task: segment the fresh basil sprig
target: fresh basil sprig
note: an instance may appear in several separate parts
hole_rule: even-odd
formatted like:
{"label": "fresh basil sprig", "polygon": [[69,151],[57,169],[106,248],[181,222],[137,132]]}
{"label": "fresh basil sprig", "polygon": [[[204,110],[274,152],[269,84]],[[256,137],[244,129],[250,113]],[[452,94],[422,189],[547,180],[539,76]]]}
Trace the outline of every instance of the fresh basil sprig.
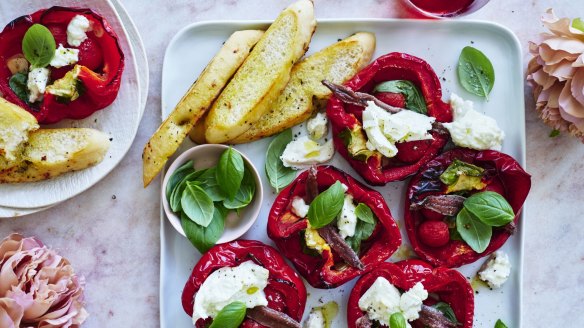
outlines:
{"label": "fresh basil sprig", "polygon": [[494,328],[508,328],[506,324],[500,319],[499,318],[495,324]]}
{"label": "fresh basil sprig", "polygon": [[480,253],[484,252],[489,245],[492,235],[492,227],[475,218],[465,207],[457,214],[456,221],[457,230],[462,238],[475,252]]}
{"label": "fresh basil sprig", "polygon": [[220,188],[227,197],[229,199],[233,200],[240,187],[244,174],[244,164],[242,156],[236,151],[229,147],[220,157],[216,172],[216,178]]}
{"label": "fresh basil sprig", "polygon": [[51,61],[54,56],[56,49],[55,39],[49,30],[44,26],[40,24],[34,24],[26,32],[22,41],[22,50],[25,57],[34,68],[39,68],[46,67]]}
{"label": "fresh basil sprig", "polygon": [[207,227],[204,227],[194,222],[182,211],[181,218],[181,225],[189,241],[202,253],[206,252],[212,247],[213,247],[223,234],[224,228],[225,218],[227,214],[227,210],[223,208],[220,204],[216,204],[213,214],[213,218]]}
{"label": "fresh basil sprig", "polygon": [[491,61],[480,51],[474,47],[466,46],[462,51],[459,58],[457,70],[459,81],[465,90],[478,96],[486,98],[488,101],[488,96],[493,87],[495,80],[495,74]]}
{"label": "fresh basil sprig", "polygon": [[282,162],[281,157],[286,147],[292,140],[292,133],[291,129],[287,129],[275,137],[269,144],[266,155],[265,171],[271,186],[276,189],[276,192],[290,184],[296,178],[296,171],[291,168],[285,167]]}
{"label": "fresh basil sprig", "polygon": [[356,206],[355,213],[358,219],[355,229],[354,235],[345,239],[348,245],[358,254],[360,254],[360,250],[361,244],[363,240],[367,240],[372,234],[375,228],[376,224],[376,219],[371,209],[364,203],[360,203]]}
{"label": "fresh basil sprig", "polygon": [[449,321],[458,326],[460,323],[457,319],[455,314],[452,308],[448,303],[443,302],[439,302],[432,306],[433,307],[443,313],[444,315]]}
{"label": "fresh basil sprig", "polygon": [[359,203],[356,207],[355,209],[355,213],[358,219],[359,219],[367,223],[374,224],[375,224],[375,221],[374,216],[370,207],[363,203]]}
{"label": "fresh basil sprig", "polygon": [[399,93],[403,95],[405,99],[405,108],[421,114],[427,115],[427,108],[425,100],[421,92],[418,88],[413,82],[406,80],[394,80],[381,83],[374,87],[374,92],[382,92]]}
{"label": "fresh basil sprig", "polygon": [[238,301],[229,304],[224,307],[215,317],[212,322],[209,328],[235,328],[239,327],[245,318],[247,308],[246,307],[245,303]]}
{"label": "fresh basil sprig", "polygon": [[389,325],[390,323],[390,328],[406,328],[406,322],[405,318],[401,312],[395,312],[390,316]]}
{"label": "fresh basil sprig", "polygon": [[342,209],[344,200],[344,191],[341,182],[337,181],[326,190],[318,195],[310,204],[307,216],[310,224],[313,228],[317,229],[325,226],[332,222],[338,215]]}
{"label": "fresh basil sprig", "polygon": [[182,211],[194,222],[204,227],[208,226],[213,218],[214,206],[212,199],[207,194],[200,186],[200,184],[196,182],[187,182],[184,192],[182,193],[181,202]]}
{"label": "fresh basil sprig", "polygon": [[18,72],[12,76],[9,80],[9,87],[20,99],[26,103],[29,103],[29,92],[27,87],[28,75],[24,73]]}
{"label": "fresh basil sprig", "polygon": [[248,205],[252,200],[255,193],[256,185],[250,169],[246,168],[244,174],[240,187],[236,193],[234,199],[223,199],[223,205],[228,209],[240,209]]}
{"label": "fresh basil sprig", "polygon": [[464,201],[464,208],[474,216],[487,225],[497,227],[503,226],[513,221],[514,217],[514,213],[511,205],[507,202],[503,196],[495,192],[489,191],[485,191],[483,192],[477,193],[471,196]]}
{"label": "fresh basil sprig", "polygon": [[179,183],[189,174],[195,171],[194,168],[194,164],[192,160],[189,160],[178,168],[174,172],[169,179],[167,183],[165,192],[168,199],[172,193],[172,192]]}

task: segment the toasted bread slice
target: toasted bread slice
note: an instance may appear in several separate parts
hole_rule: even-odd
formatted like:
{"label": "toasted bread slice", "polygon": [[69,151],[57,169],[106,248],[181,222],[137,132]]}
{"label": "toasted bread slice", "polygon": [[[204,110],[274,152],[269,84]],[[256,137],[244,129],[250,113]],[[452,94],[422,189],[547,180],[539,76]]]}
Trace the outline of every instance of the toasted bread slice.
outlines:
{"label": "toasted bread slice", "polygon": [[34,116],[22,108],[7,101],[0,97],[0,156],[4,156],[8,160],[15,160],[17,152],[27,139],[30,131],[38,130],[39,126]]}
{"label": "toasted bread slice", "polygon": [[308,119],[317,110],[322,107],[331,95],[331,91],[320,82],[324,79],[340,84],[344,83],[367,65],[371,60],[375,47],[375,37],[373,33],[359,32],[308,57],[295,65],[292,71],[290,81],[277,100],[274,106],[265,114],[247,131],[229,142],[234,144],[249,142],[279,133]]}
{"label": "toasted bread slice", "polygon": [[80,170],[96,164],[102,161],[106,152],[109,148],[110,142],[107,135],[97,130],[85,128],[68,128],[64,129],[47,129],[37,130],[29,133],[28,140],[23,146],[15,161],[8,161],[0,156],[0,183],[25,182],[44,180],[72,171]]}
{"label": "toasted bread slice", "polygon": [[267,110],[277,98],[288,81],[293,64],[301,58],[307,49],[316,25],[313,3],[308,0],[300,0],[291,5],[281,13],[271,25],[240,68],[212,106],[205,121],[206,126],[205,135],[207,141],[211,143],[222,143],[237,137],[251,127]]}
{"label": "toasted bread slice", "polygon": [[217,54],[209,63],[198,78],[179,102],[173,111],[157,130],[147,143],[143,151],[143,181],[145,188],[161,170],[170,156],[174,154],[183,141],[187,134],[208,109],[224,87],[243,62],[264,32],[259,30],[236,31],[231,35]]}

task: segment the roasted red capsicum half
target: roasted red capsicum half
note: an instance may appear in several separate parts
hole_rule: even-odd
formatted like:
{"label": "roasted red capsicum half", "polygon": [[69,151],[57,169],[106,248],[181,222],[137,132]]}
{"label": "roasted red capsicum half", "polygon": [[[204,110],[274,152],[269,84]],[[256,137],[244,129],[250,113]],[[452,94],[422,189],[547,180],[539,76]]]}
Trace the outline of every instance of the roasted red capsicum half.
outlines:
{"label": "roasted red capsicum half", "polygon": [[[111,104],[117,96],[120,87],[121,79],[124,68],[124,55],[118,41],[118,37],[106,19],[91,9],[56,7],[40,10],[32,14],[19,17],[8,24],[0,34],[0,92],[5,99],[26,109],[37,118],[38,122],[47,124],[54,123],[66,118],[75,119],[82,119]],[[72,98],[64,98],[45,91],[42,100],[32,103],[16,94],[10,86],[10,79],[18,72],[13,72],[9,67],[8,62],[17,58],[23,58],[22,42],[26,32],[34,24],[40,24],[46,27],[54,37],[57,47],[60,43],[65,47],[79,50],[77,65],[69,65],[58,68],[50,67],[49,84],[63,78],[67,73],[78,67],[76,78],[78,97]],[[86,32],[87,38],[78,46],[68,45],[67,26],[76,15],[84,16],[90,23],[91,29]]]}
{"label": "roasted red capsicum half", "polygon": [[[392,181],[402,180],[418,171],[420,167],[439,153],[448,140],[448,134],[430,131],[433,139],[402,142],[396,144],[398,151],[395,157],[387,158],[377,151],[369,151],[366,146],[367,137],[363,128],[362,114],[365,107],[343,102],[339,97],[333,95],[327,105],[327,115],[331,122],[335,148],[366,181],[373,185],[383,185]],[[396,80],[411,82],[420,92],[426,107],[426,115],[435,118],[437,122],[452,122],[451,106],[441,100],[442,92],[439,79],[429,64],[420,58],[408,54],[393,52],[380,57],[361,71],[345,84],[349,89],[363,93],[372,94],[381,101],[395,107],[407,108],[406,98],[403,93],[389,92],[374,93],[374,88],[381,83]]]}
{"label": "roasted red capsicum half", "polygon": [[[434,268],[429,264],[420,260],[406,260],[395,263],[386,262],[380,265],[374,270],[360,278],[355,285],[349,297],[347,312],[348,328],[355,328],[365,327],[367,322],[371,322],[367,313],[359,308],[359,300],[379,277],[383,278],[400,290],[407,291],[419,282],[429,294],[428,298],[424,300],[419,319],[409,322],[413,328],[436,327],[451,327],[472,328],[474,312],[474,292],[467,279],[456,270],[442,267]],[[456,320],[459,324],[452,324],[448,318],[442,314],[437,306],[438,303],[445,303],[452,309]],[[437,321],[445,321],[446,325],[431,325]]]}
{"label": "roasted red capsicum half", "polygon": [[[360,275],[371,270],[391,256],[401,244],[401,236],[398,228],[382,195],[359,182],[344,172],[332,166],[318,166],[302,173],[276,197],[268,218],[268,235],[275,243],[280,251],[291,261],[302,276],[315,288],[335,288]],[[355,233],[352,237],[340,236],[338,228],[341,217],[321,229],[312,229],[306,217],[301,217],[293,207],[295,201],[300,199],[302,203],[310,204],[315,195],[323,192],[338,181],[346,187],[345,196],[350,195],[353,204],[362,204],[369,208],[375,219],[375,223],[356,222]],[[309,237],[317,247],[310,248],[307,242]]]}
{"label": "roasted red capsicum half", "polygon": [[[410,181],[406,194],[405,226],[410,241],[417,255],[436,266],[456,267],[473,262],[480,258],[488,255],[500,248],[513,233],[520,217],[520,212],[531,187],[531,176],[523,170],[518,162],[509,155],[494,150],[480,151],[463,148],[458,148],[443,153],[427,163]],[[493,191],[504,199],[498,203],[508,202],[509,221],[507,225],[493,226],[490,239],[484,246],[484,251],[477,253],[457,232],[458,213],[466,209],[466,199],[481,193],[487,194]],[[449,180],[455,175],[459,175],[450,184]]]}
{"label": "roasted red capsicum half", "polygon": [[[232,242],[216,245],[203,255],[194,268],[185,285],[182,295],[182,301],[183,309],[189,316],[193,316],[193,306],[197,293],[207,278],[216,270],[227,267],[235,267],[247,261],[251,261],[269,271],[268,283],[264,290],[268,302],[267,311],[283,314],[299,323],[302,318],[306,301],[306,289],[301,278],[297,274],[286,262],[276,249],[258,241],[250,240],[238,240]],[[270,327],[272,325],[263,325],[250,317],[250,308],[246,318],[239,327],[254,328]],[[196,323],[196,327],[200,328],[207,327],[213,321],[209,317],[207,320],[199,319]],[[256,311],[254,315],[262,315]],[[280,326],[287,327],[281,323]]]}

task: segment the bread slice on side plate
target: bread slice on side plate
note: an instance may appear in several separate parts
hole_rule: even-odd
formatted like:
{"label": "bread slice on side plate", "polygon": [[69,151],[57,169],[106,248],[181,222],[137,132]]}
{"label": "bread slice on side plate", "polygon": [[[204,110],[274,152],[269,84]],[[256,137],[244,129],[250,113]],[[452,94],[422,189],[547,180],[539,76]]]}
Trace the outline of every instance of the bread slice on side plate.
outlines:
{"label": "bread slice on side plate", "polygon": [[0,97],[0,157],[4,156],[6,160],[16,160],[16,155],[20,148],[28,138],[29,131],[37,130],[39,127],[37,121],[33,115],[18,106],[11,103]]}
{"label": "bread slice on side plate", "polygon": [[292,4],[281,13],[271,25],[240,68],[212,106],[205,121],[205,138],[210,143],[224,143],[242,134],[254,124],[271,106],[288,82],[292,66],[303,56],[307,49],[316,25],[313,2],[306,0],[301,0]]}
{"label": "bread slice on side plate", "polygon": [[196,122],[200,119],[220,93],[231,78],[247,57],[264,32],[259,30],[247,30],[234,32],[224,44],[220,50],[209,63],[198,78],[179,102],[169,116],[161,125],[147,143],[143,151],[143,181],[145,188],[161,170],[170,156],[174,154]]}
{"label": "bread slice on side plate", "polygon": [[22,147],[21,151],[17,156],[17,160],[9,161],[0,156],[0,183],[27,182],[45,180],[67,172],[81,170],[96,164],[102,161],[109,147],[110,143],[107,135],[97,130],[85,128],[67,128],[65,129],[47,129],[37,130],[29,133],[28,140]]}
{"label": "bread slice on side plate", "polygon": [[320,82],[324,79],[340,84],[346,82],[369,63],[375,49],[376,40],[374,34],[365,32],[359,32],[320,51],[304,59],[293,67],[290,81],[277,100],[272,108],[257,121],[251,128],[241,135],[229,141],[228,143],[245,143],[273,135],[296,125],[310,118],[313,113],[323,106],[331,95],[331,91]]}

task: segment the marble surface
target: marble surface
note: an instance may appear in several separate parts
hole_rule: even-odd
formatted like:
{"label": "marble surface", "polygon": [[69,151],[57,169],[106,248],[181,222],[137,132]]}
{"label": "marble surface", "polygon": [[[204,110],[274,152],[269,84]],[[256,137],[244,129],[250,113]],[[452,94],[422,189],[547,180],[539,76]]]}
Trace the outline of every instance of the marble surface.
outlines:
{"label": "marble surface", "polygon": [[[0,221],[0,236],[14,231],[37,236],[69,258],[79,273],[84,274],[87,280],[86,297],[88,310],[91,314],[84,327],[159,327],[158,301],[160,241],[159,237],[160,203],[159,198],[160,180],[155,181],[147,190],[141,187],[141,152],[143,146],[160,122],[160,86],[162,62],[164,51],[171,37],[186,24],[204,20],[239,19],[271,19],[291,1],[245,0],[159,0],[153,1],[121,0],[142,34],[149,60],[151,85],[146,109],[137,138],[127,156],[115,170],[90,190],[47,211],[19,218]],[[533,176],[533,186],[527,208],[525,242],[523,310],[525,327],[583,327],[584,319],[580,312],[584,299],[584,224],[582,217],[584,210],[581,193],[584,188],[584,178],[578,177],[584,168],[584,144],[567,136],[548,138],[550,129],[540,123],[534,113],[530,90],[526,86],[527,169]],[[555,0],[492,0],[488,5],[468,18],[489,20],[505,25],[517,34],[523,47],[525,64],[529,58],[526,42],[535,38],[544,29],[538,18],[549,7],[553,7],[559,16],[584,16],[584,9],[579,1]],[[315,0],[317,18],[411,17],[399,0]]]}

